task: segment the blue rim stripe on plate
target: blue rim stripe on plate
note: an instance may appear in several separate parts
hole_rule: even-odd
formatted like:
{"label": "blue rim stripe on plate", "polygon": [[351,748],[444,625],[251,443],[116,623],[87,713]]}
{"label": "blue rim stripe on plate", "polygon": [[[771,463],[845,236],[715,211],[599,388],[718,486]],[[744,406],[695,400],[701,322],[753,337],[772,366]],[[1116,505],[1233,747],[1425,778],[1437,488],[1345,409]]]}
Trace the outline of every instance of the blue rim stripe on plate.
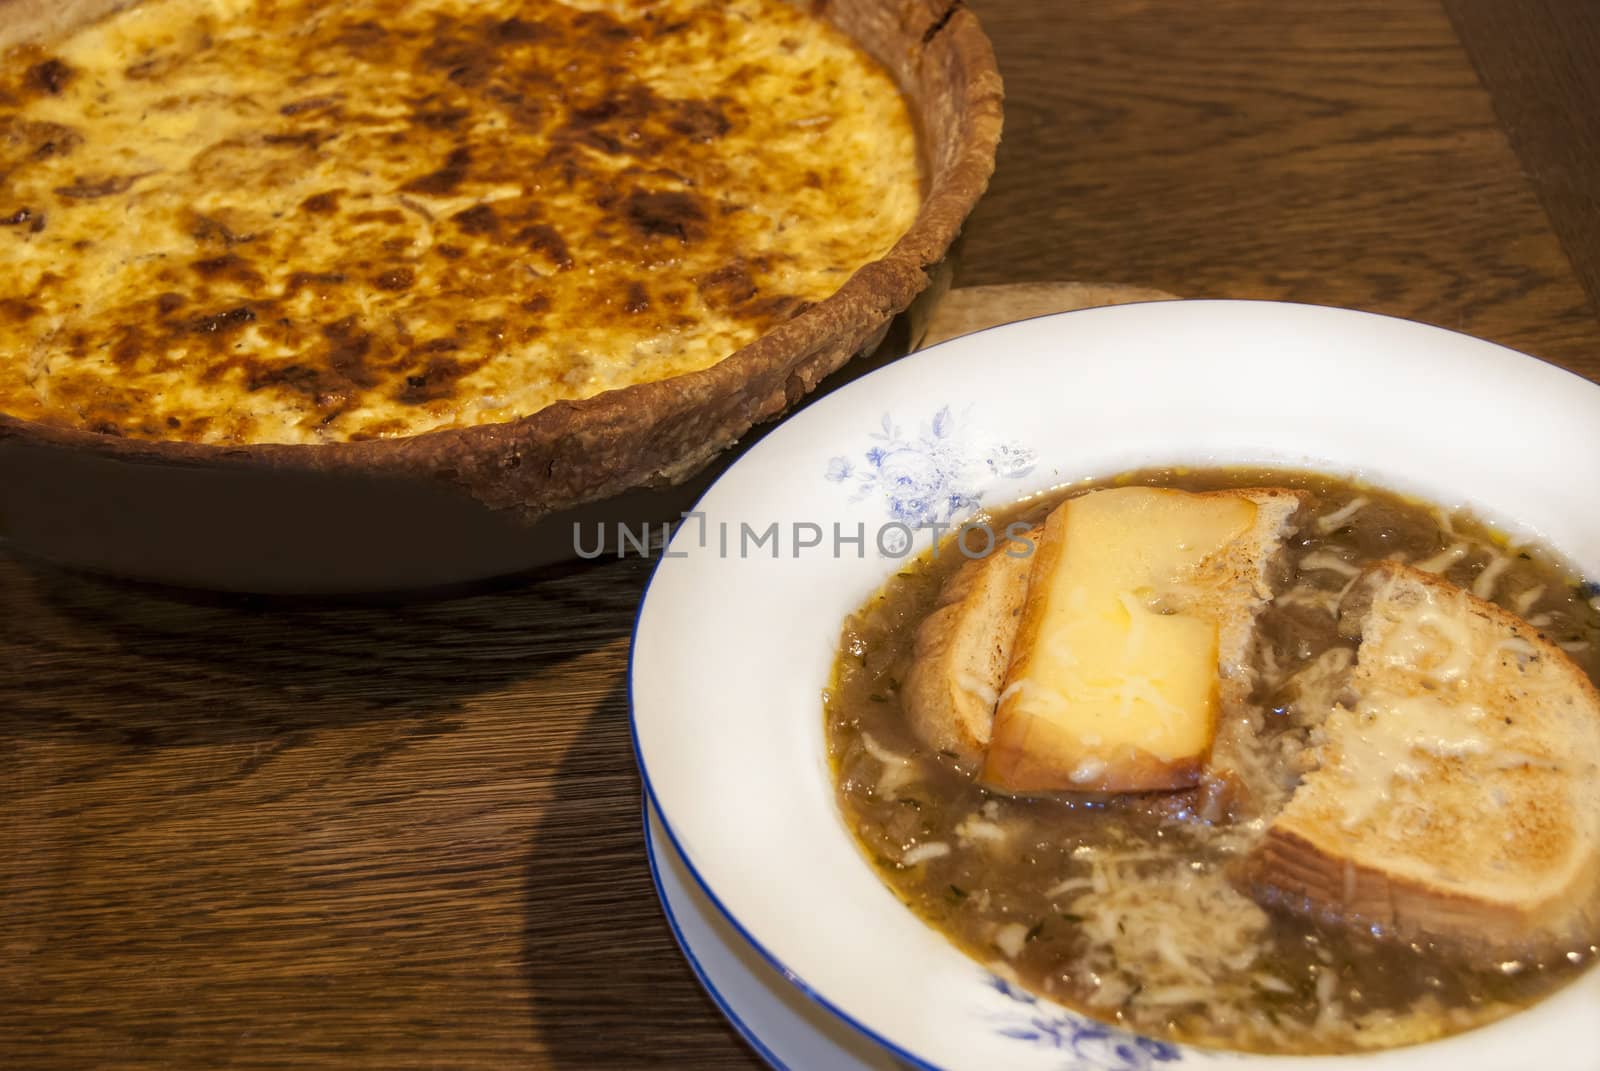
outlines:
{"label": "blue rim stripe on plate", "polygon": [[[948,1071],[886,1039],[828,999],[788,967],[752,935],[709,886],[684,849],[656,792],[640,747],[635,690],[635,660],[640,621],[658,573],[668,559],[663,557],[657,560],[636,611],[628,655],[628,712],[630,737],[644,790],[672,847],[707,899],[752,949],[809,999],[901,1060],[922,1071]],[[1197,299],[1183,304],[1287,306],[1352,313],[1384,320],[1396,320],[1459,336],[1497,348],[1515,357],[1532,362],[1590,388],[1600,389],[1600,385],[1562,366],[1467,333],[1410,318],[1311,303],[1229,299]],[[1048,318],[1100,314],[1159,302],[1141,302],[1123,306],[1107,306],[1045,314],[983,329],[959,338],[968,338],[1006,330],[1017,324]],[[935,351],[949,343],[940,343],[874,369],[829,394],[837,393],[888,371],[906,360]],[[696,510],[738,466],[737,462],[718,476],[695,503]],[[782,430],[786,420],[751,448],[751,453],[767,448]],[[1199,1051],[1184,1045],[1184,1051]]]}
{"label": "blue rim stripe on plate", "polygon": [[735,1012],[713,983],[692,950],[671,907],[661,881],[655,843],[649,818],[654,804],[647,800],[642,802],[641,807],[648,863],[654,888],[673,937],[701,986],[726,1019],[753,1050],[776,1071],[790,1071],[787,1065],[781,1060],[762,1042],[757,1034]]}
{"label": "blue rim stripe on plate", "polygon": [[[759,942],[714,892],[684,850],[655,790],[640,747],[635,691],[635,661],[640,622],[659,571],[668,559],[663,557],[657,561],[640,599],[629,644],[627,677],[628,683],[628,713],[630,738],[645,794],[670,844],[697,885],[717,911],[761,958],[808,998],[849,1026],[902,1061],[921,1071],[950,1071],[905,1049],[881,1035],[826,998]],[[864,374],[839,389],[845,389],[882,373],[917,354],[909,354]],[[696,511],[737,466],[736,462],[718,476],[694,504]],[[1092,308],[1030,317],[1013,323],[1098,311]],[[1011,323],[983,329],[961,337],[965,338],[1005,330]],[[752,452],[768,446],[774,436],[769,435],[753,446]],[[1132,307],[1155,302],[1140,302],[1114,308]],[[942,343],[916,353],[927,353],[937,349]],[[1293,304],[1278,302],[1261,302],[1265,304]],[[781,422],[775,431],[782,432]]]}
{"label": "blue rim stripe on plate", "polygon": [[[668,841],[697,885],[717,911],[761,958],[809,999],[902,1061],[921,1071],[949,1071],[914,1054],[885,1038],[828,1000],[760,943],[716,895],[684,851],[656,793],[643,758],[639,740],[634,687],[634,664],[640,620],[658,572],[667,559],[663,558],[657,562],[640,600],[630,640],[628,660],[628,702],[630,738],[645,794],[659,821]],[[707,496],[727,476],[726,472],[705,491]],[[696,504],[697,510],[704,499],[704,495]]]}

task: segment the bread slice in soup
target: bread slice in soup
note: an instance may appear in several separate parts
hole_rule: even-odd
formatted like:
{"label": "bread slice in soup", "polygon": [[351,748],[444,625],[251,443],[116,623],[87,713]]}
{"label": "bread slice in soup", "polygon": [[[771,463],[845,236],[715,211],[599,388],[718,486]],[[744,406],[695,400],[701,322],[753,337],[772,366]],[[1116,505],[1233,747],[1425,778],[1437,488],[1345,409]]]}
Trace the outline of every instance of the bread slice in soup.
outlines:
{"label": "bread slice in soup", "polygon": [[[1600,704],[1600,598],[1550,550],[1517,543],[1473,517],[1340,477],[1278,470],[1145,470],[1001,510],[991,520],[1047,523],[1021,592],[1015,562],[931,556],[902,571],[847,624],[826,720],[845,822],[896,896],[985,965],[1008,970],[1028,989],[1144,1035],[1217,1047],[1292,1054],[1351,1053],[1416,1044],[1499,1020],[1559,989],[1592,965],[1600,926]],[[1055,689],[1052,705],[1022,705],[1031,686]],[[934,734],[954,726],[969,734],[952,748]],[[981,752],[981,763],[949,760],[958,746]],[[991,687],[1002,659],[1012,683]],[[1440,568],[1440,577],[1397,562]]]}
{"label": "bread slice in soup", "polygon": [[1014,541],[982,558],[966,562],[941,590],[938,606],[917,630],[914,660],[904,685],[903,699],[909,724],[921,739],[932,749],[951,753],[967,765],[980,765],[989,743],[996,704],[1010,663],[1013,643],[1022,618],[1032,561],[1027,549],[1036,544],[1042,530],[1035,528],[1025,542]]}
{"label": "bread slice in soup", "polygon": [[991,787],[1014,792],[1057,791],[1129,792],[1181,788],[1197,784],[1211,749],[1221,702],[1242,699],[1249,691],[1248,656],[1255,614],[1270,595],[1266,571],[1302,498],[1293,490],[1249,489],[1196,493],[1164,488],[1126,487],[1093,492],[1064,502],[1047,519],[1030,574],[1027,602],[995,716],[982,778]]}
{"label": "bread slice in soup", "polygon": [[1515,615],[1425,572],[1386,561],[1368,568],[1346,599],[1360,620],[1361,640],[1347,689],[1354,701],[1335,707],[1323,727],[1317,762],[1253,854],[1245,882],[1266,903],[1411,941],[1439,939],[1517,956],[1590,939],[1600,930],[1600,693],[1568,655]]}

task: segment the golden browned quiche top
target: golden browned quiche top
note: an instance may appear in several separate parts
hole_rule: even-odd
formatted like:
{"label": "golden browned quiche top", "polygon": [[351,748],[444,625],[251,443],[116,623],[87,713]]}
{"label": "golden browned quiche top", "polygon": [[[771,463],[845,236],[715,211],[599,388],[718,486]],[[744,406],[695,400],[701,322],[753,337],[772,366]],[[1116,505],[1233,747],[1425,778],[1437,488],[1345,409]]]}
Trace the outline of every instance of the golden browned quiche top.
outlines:
{"label": "golden browned quiche top", "polygon": [[921,190],[911,119],[890,78],[838,31],[781,0],[151,0],[46,46],[15,48],[0,65],[0,413],[131,437],[223,443],[346,441],[514,419],[556,402],[704,368],[837,289],[855,269],[885,253],[915,217]]}

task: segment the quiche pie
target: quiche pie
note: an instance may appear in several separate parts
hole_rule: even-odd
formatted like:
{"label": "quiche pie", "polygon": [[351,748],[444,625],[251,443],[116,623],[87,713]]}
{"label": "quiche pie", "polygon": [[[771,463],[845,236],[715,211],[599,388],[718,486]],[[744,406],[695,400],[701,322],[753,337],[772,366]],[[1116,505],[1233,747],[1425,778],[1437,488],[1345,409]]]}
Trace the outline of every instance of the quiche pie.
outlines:
{"label": "quiche pie", "polygon": [[857,268],[885,254],[916,217],[921,183],[909,109],[888,75],[834,28],[778,0],[662,0],[623,4],[574,0],[149,0],[59,42],[13,54],[0,103],[5,183],[1,189],[0,406],[16,416],[133,437],[219,443],[308,443],[395,436],[517,419],[557,402],[701,370],[837,290]]}
{"label": "quiche pie", "polygon": [[839,0],[802,6],[778,0],[149,0],[119,8],[98,0],[11,0],[0,16],[0,439],[89,451],[106,458],[392,475],[448,483],[481,505],[529,519],[633,487],[682,480],[758,422],[775,417],[875,337],[922,289],[987,182],[999,129],[999,85],[987,44],[964,8],[918,0]]}

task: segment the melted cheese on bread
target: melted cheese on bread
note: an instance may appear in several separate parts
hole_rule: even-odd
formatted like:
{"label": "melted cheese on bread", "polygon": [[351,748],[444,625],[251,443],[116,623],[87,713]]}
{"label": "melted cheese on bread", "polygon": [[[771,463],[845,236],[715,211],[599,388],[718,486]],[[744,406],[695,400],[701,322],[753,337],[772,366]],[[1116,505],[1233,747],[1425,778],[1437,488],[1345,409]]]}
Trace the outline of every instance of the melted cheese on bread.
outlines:
{"label": "melted cheese on bread", "polygon": [[1344,687],[1354,702],[1337,704],[1317,732],[1316,768],[1307,774],[1252,855],[1242,878],[1265,903],[1345,922],[1406,941],[1430,939],[1506,956],[1547,955],[1593,944],[1600,931],[1600,696],[1582,668],[1526,621],[1426,571],[1384,560],[1366,567],[1347,596],[1344,611],[1358,621],[1362,639]]}
{"label": "melted cheese on bread", "polygon": [[1128,487],[1096,491],[1062,504],[1048,518],[1029,587],[1029,603],[994,721],[983,781],[1006,790],[1140,791],[1192,785],[1210,748],[1216,721],[1219,669],[1219,622],[1217,614],[1180,605],[1174,596],[1190,585],[1206,563],[1250,531],[1256,519],[1257,505],[1240,495],[1193,493],[1162,488]]}
{"label": "melted cheese on bread", "polygon": [[911,224],[921,196],[912,120],[891,79],[839,32],[779,0],[150,0],[57,42],[11,50],[0,73],[0,413],[131,437],[225,443],[343,441],[510,420],[558,402],[704,369],[836,290],[858,267],[882,255]]}

